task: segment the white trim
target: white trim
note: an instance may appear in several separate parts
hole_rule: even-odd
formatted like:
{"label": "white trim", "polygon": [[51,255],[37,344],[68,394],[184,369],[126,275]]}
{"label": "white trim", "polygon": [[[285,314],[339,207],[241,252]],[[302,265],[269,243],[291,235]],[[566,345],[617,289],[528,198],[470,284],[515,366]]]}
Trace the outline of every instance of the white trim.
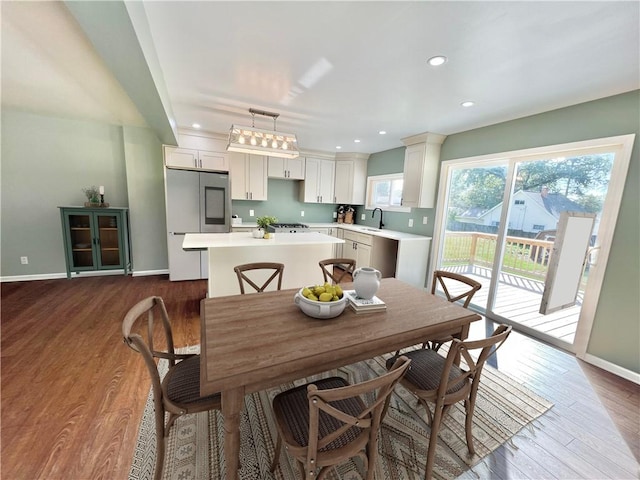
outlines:
{"label": "white trim", "polygon": [[6,283],[24,281],[47,280],[58,279],[62,279],[67,278],[66,273],[41,274],[26,275],[8,276],[0,277],[0,283]]}
{"label": "white trim", "polygon": [[439,134],[427,132],[422,133],[414,135],[407,137],[401,139],[405,146],[409,146],[420,143],[429,143],[434,144],[441,145],[447,137],[446,135]]}
{"label": "white trim", "polygon": [[[11,276],[0,277],[0,283],[5,283],[24,281],[51,280],[56,279],[66,279],[67,277],[66,273],[61,273],[39,274]],[[114,276],[119,275],[124,276],[124,270],[120,269],[121,270],[113,270],[89,271],[80,273],[72,272],[71,274],[71,278],[93,277],[100,276]],[[131,272],[131,276],[138,277],[136,276],[168,275],[170,270],[166,269],[162,269],[160,270],[139,271]]]}
{"label": "white trim", "polygon": [[604,203],[604,208],[600,217],[600,224],[598,228],[598,245],[600,249],[595,267],[590,267],[589,276],[574,340],[574,350],[579,359],[586,355],[600,294],[602,287],[620,207],[635,137],[635,134],[613,137],[618,140],[618,146],[615,150],[615,157],[606,199]]}
{"label": "white trim", "polygon": [[634,372],[610,362],[602,359],[591,354],[585,354],[583,360],[588,363],[609,372],[626,379],[636,384],[640,385],[640,373]]}
{"label": "white trim", "polygon": [[132,274],[133,277],[145,276],[162,275],[168,275],[169,273],[169,269],[161,269],[163,270],[158,270],[138,271],[134,271]]}
{"label": "white trim", "polygon": [[366,190],[365,195],[365,210],[372,210],[376,208],[381,208],[383,211],[409,213],[412,209],[409,207],[398,206],[392,205],[384,205],[370,204],[370,199],[373,194],[371,190],[373,182],[382,182],[387,181],[392,182],[395,180],[404,180],[404,174],[400,172],[399,173],[395,173],[376,175],[367,176]]}

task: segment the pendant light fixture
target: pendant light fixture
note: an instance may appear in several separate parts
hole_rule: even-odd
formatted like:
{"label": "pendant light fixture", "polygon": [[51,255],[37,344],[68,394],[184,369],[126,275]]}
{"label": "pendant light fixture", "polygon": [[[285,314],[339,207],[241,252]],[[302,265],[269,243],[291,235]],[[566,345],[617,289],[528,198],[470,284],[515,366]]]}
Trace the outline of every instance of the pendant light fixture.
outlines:
{"label": "pendant light fixture", "polygon": [[[296,135],[276,131],[276,120],[279,115],[278,113],[268,112],[251,108],[249,111],[252,116],[252,126],[248,127],[239,125],[232,125],[230,130],[227,151],[264,155],[273,157],[290,158],[295,158],[299,156]],[[274,123],[273,130],[265,130],[255,128],[255,115],[259,115],[272,117]]]}

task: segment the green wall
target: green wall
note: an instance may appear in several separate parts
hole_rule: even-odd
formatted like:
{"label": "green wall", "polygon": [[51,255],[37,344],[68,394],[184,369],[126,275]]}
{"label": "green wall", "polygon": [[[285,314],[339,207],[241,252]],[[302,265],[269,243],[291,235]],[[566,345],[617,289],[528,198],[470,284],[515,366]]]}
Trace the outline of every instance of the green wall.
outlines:
{"label": "green wall", "polygon": [[164,189],[164,170],[162,158],[162,145],[151,129],[135,127],[124,127],[124,143],[131,230],[131,238],[133,257],[133,268],[136,273],[151,272],[168,269],[168,264],[166,234],[167,236]]}
{"label": "green wall", "polygon": [[[92,121],[74,120],[3,109],[1,131],[2,136],[1,159],[1,242],[0,277],[61,275],[66,272],[61,222],[58,206],[78,206],[87,201],[81,189],[93,185],[105,187],[105,201],[114,206],[131,208],[133,259],[136,271],[167,269],[166,238],[161,146],[150,129],[123,127]],[[29,257],[29,265],[20,265],[20,256]]]}
{"label": "green wall", "polygon": [[639,213],[640,201],[640,94],[639,90],[533,116],[448,136],[442,147],[441,160],[447,160],[563,143],[628,134],[636,134],[632,155],[606,273],[587,352],[592,355],[640,374],[640,303],[637,296],[640,291],[640,217]]}
{"label": "green wall", "polygon": [[[410,213],[390,212],[384,212],[383,218],[384,224],[384,228],[386,229],[427,236],[432,236],[434,219],[435,209],[411,209]],[[371,176],[398,173],[402,173],[404,168],[404,164],[405,146],[394,149],[372,154],[369,158],[367,164],[367,176]],[[356,223],[363,224],[376,228],[379,226],[379,212],[376,212],[375,218],[372,218],[372,210],[367,210],[362,206],[357,207]],[[423,221],[424,216],[428,217],[428,223],[424,226]],[[408,227],[409,219],[413,219],[413,227]],[[361,213],[365,214],[365,220],[361,220]]]}
{"label": "green wall", "polygon": [[[123,136],[122,127],[86,121],[78,121],[30,114],[2,109],[1,184],[1,276],[11,276],[60,273],[66,271],[64,255],[62,231],[58,206],[80,206],[87,200],[81,189],[93,185],[105,187],[105,201],[114,206],[128,207],[122,144]],[[29,256],[29,265],[20,265],[20,256]]]}
{"label": "green wall", "polygon": [[[333,222],[333,212],[337,210],[337,206],[332,204],[316,204],[299,202],[299,192],[302,182],[300,181],[271,178],[268,181],[268,201],[256,201],[234,200],[232,204],[232,213],[243,219],[243,223],[254,223],[257,217],[266,215],[275,216],[281,222],[316,223]],[[254,217],[249,216],[249,209],[254,209]],[[301,216],[301,211],[304,211],[304,217]]]}

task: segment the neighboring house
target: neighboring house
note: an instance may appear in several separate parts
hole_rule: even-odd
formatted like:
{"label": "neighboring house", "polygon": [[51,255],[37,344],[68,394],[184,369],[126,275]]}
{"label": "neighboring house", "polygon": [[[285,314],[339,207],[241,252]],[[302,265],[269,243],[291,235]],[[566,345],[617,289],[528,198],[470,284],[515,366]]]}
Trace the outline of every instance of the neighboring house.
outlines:
{"label": "neighboring house", "polygon": [[[509,216],[509,229],[530,233],[537,233],[544,230],[555,230],[562,211],[587,212],[582,206],[559,193],[550,193],[547,187],[543,187],[541,192],[529,192],[521,190],[514,194]],[[472,208],[457,216],[456,220],[460,222],[486,226],[499,227],[502,210],[502,201],[491,209]]]}

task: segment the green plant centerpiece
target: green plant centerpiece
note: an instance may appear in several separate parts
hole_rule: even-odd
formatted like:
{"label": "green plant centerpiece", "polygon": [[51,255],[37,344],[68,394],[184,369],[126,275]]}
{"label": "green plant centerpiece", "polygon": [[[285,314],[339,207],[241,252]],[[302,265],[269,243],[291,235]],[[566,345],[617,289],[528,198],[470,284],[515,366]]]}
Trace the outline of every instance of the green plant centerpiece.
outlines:
{"label": "green plant centerpiece", "polygon": [[87,197],[88,203],[93,204],[99,204],[100,202],[99,191],[97,187],[95,186],[90,186],[92,187],[83,188],[82,190],[86,197]]}
{"label": "green plant centerpiece", "polygon": [[263,238],[268,238],[266,239],[272,238],[272,233],[269,233],[267,230],[268,225],[275,223],[279,220],[273,216],[262,216],[256,218],[257,227],[263,231]]}

